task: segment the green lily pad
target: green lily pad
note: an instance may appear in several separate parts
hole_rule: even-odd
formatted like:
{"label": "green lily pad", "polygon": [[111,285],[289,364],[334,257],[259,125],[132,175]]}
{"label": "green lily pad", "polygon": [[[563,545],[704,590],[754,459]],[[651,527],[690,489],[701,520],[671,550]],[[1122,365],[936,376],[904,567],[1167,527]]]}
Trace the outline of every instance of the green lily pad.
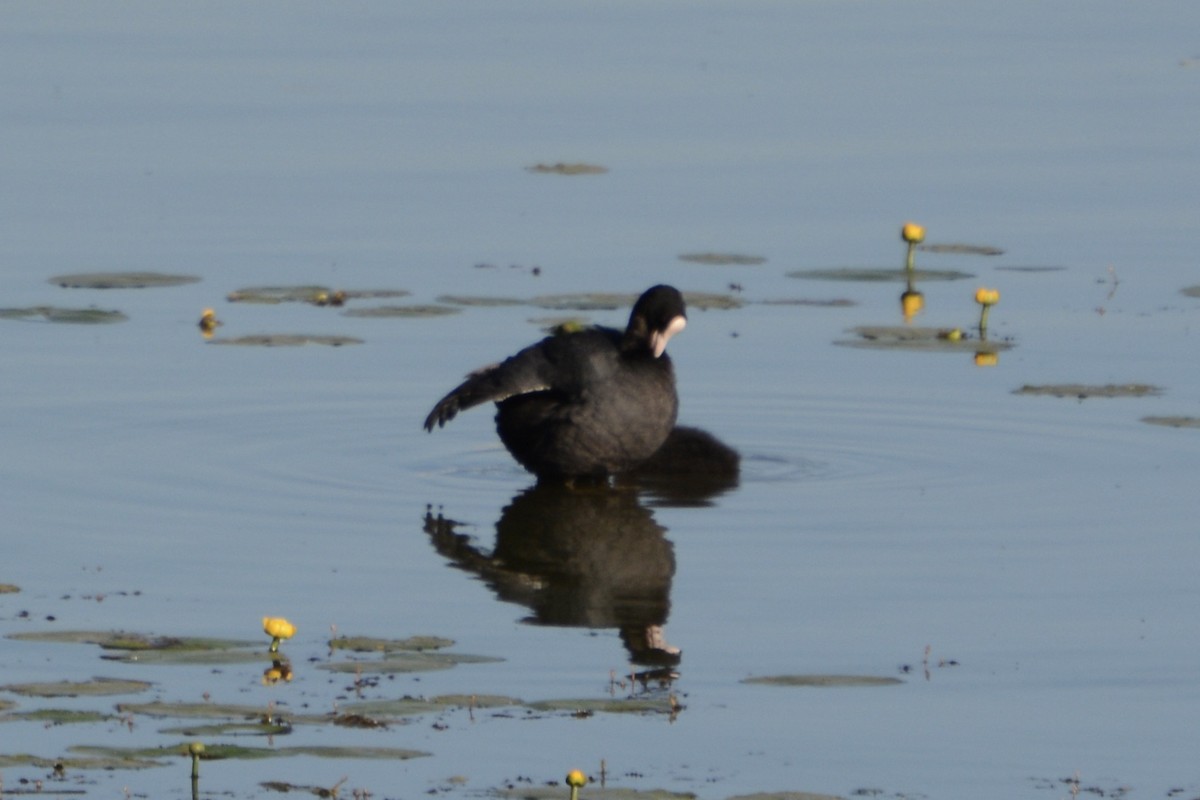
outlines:
{"label": "green lily pad", "polygon": [[94,644],[109,652],[103,658],[114,661],[150,663],[197,664],[251,662],[268,658],[265,649],[256,651],[248,648],[261,647],[261,641],[210,638],[206,637],[169,637],[119,631],[69,631],[24,632],[9,634],[7,638],[20,641]]}
{"label": "green lily pad", "polygon": [[960,243],[936,243],[919,245],[917,249],[921,251],[933,253],[990,256],[1001,256],[1005,251],[1001,248],[990,246],[976,245]]}
{"label": "green lily pad", "polygon": [[786,306],[790,305],[799,306],[830,307],[850,307],[858,305],[857,301],[846,298],[816,299],[801,298],[777,298],[756,301],[756,303],[762,305],[779,305]]}
{"label": "green lily pad", "polygon": [[593,175],[606,173],[608,169],[602,166],[579,162],[573,163],[558,162],[553,164],[547,164],[539,163],[525,168],[527,171],[535,173],[567,175]]}
{"label": "green lily pad", "polygon": [[905,682],[897,678],[862,675],[815,674],[798,674],[794,675],[760,676],[743,679],[742,683],[748,684],[795,687],[867,687],[899,685]]}
{"label": "green lily pad", "polygon": [[343,312],[343,316],[359,318],[421,318],[443,316],[461,313],[462,309],[451,306],[424,304],[415,304],[411,305],[392,305],[353,309]]}
{"label": "green lily pad", "polygon": [[39,317],[46,322],[66,324],[109,324],[127,321],[128,317],[120,311],[91,308],[63,308],[51,306],[37,306],[25,308],[0,308],[0,319],[28,319]]}
{"label": "green lily pad", "polygon": [[527,703],[528,707],[540,711],[562,711],[587,714],[601,712],[605,713],[644,714],[650,713],[667,714],[677,713],[682,707],[675,703],[669,697],[649,696],[629,698],[610,698],[556,699]]}
{"label": "green lily pad", "polygon": [[66,288],[105,289],[125,289],[170,287],[200,282],[200,278],[195,276],[167,274],[156,272],[129,271],[131,272],[105,272],[70,274],[51,277],[48,282]]}
{"label": "green lily pad", "polygon": [[773,792],[769,793],[757,793],[746,795],[740,795],[733,797],[727,799],[729,800],[843,800],[838,796],[805,792]]}
{"label": "green lily pad", "polygon": [[[640,790],[628,788],[617,788],[589,785],[580,790],[581,800],[695,800],[696,794],[688,792],[674,792],[661,789]],[[492,790],[489,794],[514,800],[563,800],[564,788],[557,786],[533,785],[513,786]]]}
{"label": "green lily pad", "polygon": [[[240,704],[150,701],[145,703],[121,703],[116,706],[118,712],[158,718],[201,719],[224,719],[244,722],[250,720],[261,722],[267,718],[268,712],[264,706]],[[314,724],[330,722],[329,716],[318,714],[293,714],[285,707],[278,707],[271,712],[272,719],[278,718],[292,724]]]}
{"label": "green lily pad", "polygon": [[[959,329],[930,328],[909,326],[858,326],[847,331],[855,334],[860,338],[834,341],[835,345],[859,348],[899,350],[926,352],[974,353],[995,353],[1013,348],[1013,344],[1002,340],[980,339],[964,333]],[[958,339],[953,333],[958,329]]]}
{"label": "green lily pad", "polygon": [[1187,287],[1181,290],[1181,293],[1186,296],[1193,297],[1200,297],[1200,285],[1195,286]]}
{"label": "green lily pad", "polygon": [[415,651],[391,656],[378,660],[360,660],[322,663],[316,666],[320,669],[338,673],[392,674],[431,671],[447,669],[462,663],[497,663],[504,660],[498,658],[464,654],[434,653]]}
{"label": "green lily pad", "polygon": [[679,255],[677,259],[688,262],[709,265],[759,265],[767,262],[766,257],[745,255],[730,253],[706,252],[688,253]]}
{"label": "green lily pad", "polygon": [[1095,397],[1105,398],[1157,396],[1164,392],[1160,387],[1147,384],[1129,383],[1124,384],[1089,385],[1077,384],[1025,385],[1013,391],[1014,394],[1065,397],[1083,399]]}
{"label": "green lily pad", "polygon": [[387,639],[363,636],[340,636],[329,641],[330,650],[346,650],[358,652],[381,652],[438,650],[453,646],[455,642],[449,639],[433,636],[414,636],[401,639]]}
{"label": "green lily pad", "polygon": [[1180,416],[1145,416],[1141,421],[1148,424],[1179,428],[1200,428],[1200,417]]}
{"label": "green lily pad", "polygon": [[352,290],[343,290],[321,285],[297,285],[293,286],[261,286],[247,287],[233,291],[227,295],[227,301],[234,302],[274,305],[289,302],[302,302],[317,305],[340,305],[349,300],[398,298],[411,295],[410,291],[399,289]]}
{"label": "green lily pad", "polygon": [[[617,310],[629,308],[637,301],[639,295],[618,293],[592,292],[583,293],[537,296],[531,301],[532,305],[552,310],[587,311],[598,310]],[[744,305],[742,301],[730,295],[693,292],[683,292],[684,300],[688,307],[701,310],[738,308]]]}
{"label": "green lily pad", "polygon": [[512,306],[527,304],[527,300],[512,298],[457,295],[441,295],[435,299],[439,303],[450,305],[489,307]]}
{"label": "green lily pad", "polygon": [[73,682],[69,681],[11,684],[0,686],[1,690],[25,696],[42,697],[107,696],[139,693],[150,688],[153,684],[143,681],[98,677],[89,681]]}
{"label": "green lily pad", "polygon": [[33,767],[50,771],[61,769],[74,771],[83,770],[123,770],[144,769],[164,766],[166,762],[125,755],[105,755],[90,757],[45,758],[26,754],[0,754],[0,768],[15,767]]}
{"label": "green lily pad", "polygon": [[479,709],[508,707],[523,705],[519,699],[495,695],[445,695],[426,699],[407,697],[388,700],[364,701],[342,705],[344,712],[379,718],[403,718],[444,711],[453,708],[472,708]]}
{"label": "green lily pad", "polygon": [[0,583],[0,594],[6,594],[19,593],[21,590],[17,585],[4,583]]}
{"label": "green lily pad", "polygon": [[260,720],[248,722],[231,721],[194,725],[177,726],[159,729],[162,734],[186,736],[192,738],[213,738],[223,736],[278,736],[291,734],[293,727],[289,722],[268,722]]}
{"label": "green lily pad", "polygon": [[[429,756],[426,752],[399,748],[339,746],[298,746],[274,748],[264,748],[220,743],[206,744],[201,761],[229,759],[261,759],[302,755],[324,758],[347,759],[390,759],[401,760]],[[168,747],[126,748],[99,746],[75,746],[68,749],[72,752],[98,756],[136,758],[156,758],[188,755],[188,742]]]}
{"label": "green lily pad", "polygon": [[100,657],[105,660],[126,663],[169,665],[224,665],[269,662],[280,656],[276,654],[270,654],[264,646],[258,649],[219,649],[209,650],[167,649],[106,653]]}
{"label": "green lily pad", "polygon": [[336,347],[353,344],[362,344],[363,340],[355,337],[330,335],[284,334],[260,334],[229,338],[216,338],[209,340],[208,344],[225,345],[278,347],[283,346],[299,346],[309,344],[323,345]]}
{"label": "green lily pad", "polygon": [[840,281],[875,282],[905,282],[910,281],[919,282],[961,280],[976,277],[972,274],[954,270],[937,270],[917,269],[910,271],[903,268],[896,269],[861,267],[836,267],[828,268],[792,271],[785,274],[788,277],[802,279]]}
{"label": "green lily pad", "polygon": [[51,708],[12,713],[0,718],[3,721],[33,721],[56,725],[69,724],[102,722],[113,719],[113,715],[92,711],[84,711],[65,709],[55,709]]}

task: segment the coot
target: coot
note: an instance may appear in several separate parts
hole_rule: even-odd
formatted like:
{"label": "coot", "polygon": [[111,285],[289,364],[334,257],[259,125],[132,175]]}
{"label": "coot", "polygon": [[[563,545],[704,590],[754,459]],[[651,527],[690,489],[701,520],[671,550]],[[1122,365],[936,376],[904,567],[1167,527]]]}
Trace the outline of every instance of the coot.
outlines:
{"label": "coot", "polygon": [[635,303],[625,331],[599,327],[551,336],[500,363],[478,370],[436,404],[423,424],[427,431],[445,424],[461,411],[491,400],[497,404],[496,429],[503,443],[518,462],[541,478],[601,477],[626,471],[652,456],[666,440],[676,421],[678,403],[672,365],[664,351],[668,340],[686,325],[685,305],[679,290],[660,284],[647,290]]}

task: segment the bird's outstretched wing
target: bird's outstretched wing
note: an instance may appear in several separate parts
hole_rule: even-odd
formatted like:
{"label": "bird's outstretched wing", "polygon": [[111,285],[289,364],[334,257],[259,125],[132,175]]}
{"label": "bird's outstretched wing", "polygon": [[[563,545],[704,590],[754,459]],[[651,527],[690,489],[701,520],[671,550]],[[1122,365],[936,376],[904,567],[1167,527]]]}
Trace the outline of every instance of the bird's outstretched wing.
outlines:
{"label": "bird's outstretched wing", "polygon": [[501,363],[488,366],[472,372],[464,382],[450,392],[436,404],[425,420],[424,426],[427,431],[432,431],[435,426],[443,426],[461,411],[486,402],[499,402],[516,395],[546,390],[552,388],[545,376],[547,362],[544,352],[536,345],[520,352]]}

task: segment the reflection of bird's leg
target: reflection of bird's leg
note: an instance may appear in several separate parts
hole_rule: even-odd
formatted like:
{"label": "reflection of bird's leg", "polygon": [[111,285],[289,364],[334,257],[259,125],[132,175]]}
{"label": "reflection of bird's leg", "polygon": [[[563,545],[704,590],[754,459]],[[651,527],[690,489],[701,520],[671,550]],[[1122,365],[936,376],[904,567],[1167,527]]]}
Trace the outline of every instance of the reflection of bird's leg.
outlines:
{"label": "reflection of bird's leg", "polygon": [[647,647],[671,655],[677,655],[681,652],[680,648],[670,645],[665,638],[665,630],[663,625],[651,625],[646,627],[645,638]]}

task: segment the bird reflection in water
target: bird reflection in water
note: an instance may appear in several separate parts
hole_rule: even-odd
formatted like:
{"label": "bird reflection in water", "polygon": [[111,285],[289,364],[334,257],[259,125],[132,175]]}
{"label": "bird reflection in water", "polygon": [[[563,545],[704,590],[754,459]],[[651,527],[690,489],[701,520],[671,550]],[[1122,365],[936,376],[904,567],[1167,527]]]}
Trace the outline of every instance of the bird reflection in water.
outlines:
{"label": "bird reflection in water", "polygon": [[497,520],[495,546],[489,551],[477,545],[469,535],[456,531],[458,523],[430,509],[426,513],[424,528],[437,551],[454,566],[479,576],[501,600],[526,606],[533,612],[525,620],[532,624],[617,630],[633,664],[668,672],[681,661],[681,650],[667,641],[665,627],[670,611],[670,591],[675,569],[674,546],[642,500],[643,494],[655,505],[702,505],[738,484],[739,455],[706,432],[693,428],[677,428],[660,453],[636,471],[622,475],[616,482],[574,483],[542,481],[516,495]]}

